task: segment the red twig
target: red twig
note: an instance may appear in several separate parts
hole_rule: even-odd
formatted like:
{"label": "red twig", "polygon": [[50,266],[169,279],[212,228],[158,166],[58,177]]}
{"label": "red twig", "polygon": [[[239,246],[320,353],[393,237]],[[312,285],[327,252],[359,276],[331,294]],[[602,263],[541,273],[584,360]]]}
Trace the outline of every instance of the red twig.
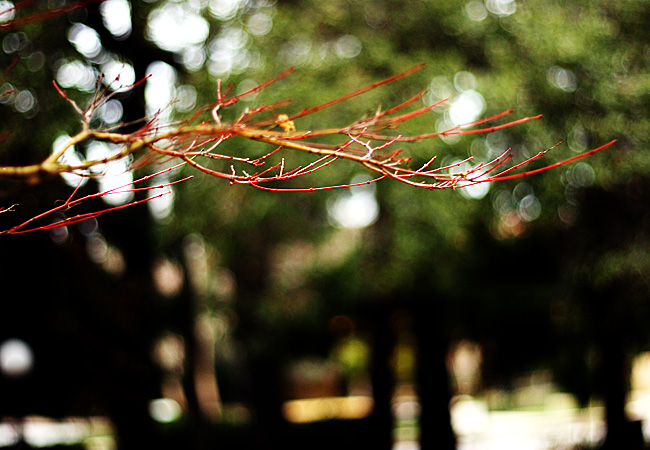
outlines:
{"label": "red twig", "polygon": [[83,202],[93,198],[101,197],[118,192],[130,192],[147,191],[171,186],[193,178],[193,176],[189,176],[178,180],[155,186],[151,186],[138,188],[129,188],[134,184],[143,182],[181,166],[182,164],[139,178],[131,183],[114,188],[106,191],[90,194],[74,200],[73,199],[81,184],[80,182],[65,202],[31,218],[22,223],[0,233],[1,234],[22,234],[35,231],[44,230],[48,230],[69,225],[86,220],[97,217],[107,212],[113,211],[143,203],[167,194],[170,192],[165,192],[158,195],[97,211],[78,214],[71,217],[67,217],[55,222],[49,224],[31,228],[25,228],[30,224],[40,219],[51,216],[55,213],[69,210]]}
{"label": "red twig", "polygon": [[[519,178],[528,176],[542,172],[568,164],[589,156],[601,151],[615,144],[618,140],[612,140],[604,145],[568,159],[556,163],[537,169],[517,174],[505,176],[502,176],[503,172],[490,178],[488,181],[500,181]],[[540,156],[544,153],[538,155]]]}
{"label": "red twig", "polygon": [[[66,13],[85,7],[90,4],[102,2],[104,0],[82,0],[70,4],[40,12],[28,14],[26,17],[14,19],[0,24],[0,29],[8,29],[17,28],[32,23],[41,22]],[[19,11],[35,1],[36,0],[24,0],[9,10],[5,11],[5,13]]]}
{"label": "red twig", "polygon": [[413,73],[424,68],[425,64],[421,63],[401,73],[371,84],[348,94],[311,108],[305,108],[296,114],[288,116],[291,120],[308,115],[332,106],[375,89],[381,86],[394,82],[412,74]]}

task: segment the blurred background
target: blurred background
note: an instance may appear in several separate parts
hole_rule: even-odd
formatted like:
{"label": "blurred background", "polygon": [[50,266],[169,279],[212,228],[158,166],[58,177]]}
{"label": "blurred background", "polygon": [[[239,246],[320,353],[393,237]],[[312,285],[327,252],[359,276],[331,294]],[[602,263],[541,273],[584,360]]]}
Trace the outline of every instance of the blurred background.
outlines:
{"label": "blurred background", "polygon": [[[531,177],[451,191],[421,190],[385,180],[363,187],[304,193],[268,193],[202,176],[169,188],[171,195],[64,228],[0,238],[0,448],[167,449],[504,449],[643,448],[650,433],[649,272],[650,3],[644,0],[527,2],[512,0],[107,0],[12,27],[0,27],[0,109],[2,140],[0,165],[37,163],[79,129],[80,119],[52,88],[53,79],[82,105],[92,99],[100,72],[126,85],[151,75],[139,88],[119,93],[99,110],[93,123],[108,128],[160,112],[160,120],[181,120],[215,99],[217,78],[241,92],[294,65],[296,73],[227,111],[225,120],[259,104],[292,98],[287,114],[323,102],[425,62],[427,67],[408,78],[296,122],[298,130],[342,126],[427,90],[420,107],[447,98],[447,104],[400,128],[400,134],[416,134],[445,129],[514,108],[513,119],[543,114],[543,119],[492,133],[431,140],[403,146],[415,164],[437,155],[441,167],[473,156],[473,164],[490,160],[512,147],[514,164],[562,142],[531,168],[563,160],[618,138],[617,145],[582,161]],[[0,215],[4,230],[65,200],[80,180],[73,176],[30,183],[1,181],[0,206],[15,209]],[[62,0],[1,2],[0,25],[75,3]],[[308,185],[347,184],[370,176],[359,166],[334,164],[311,177]],[[124,184],[154,168],[134,172],[116,164],[102,177],[85,181],[79,192],[86,194]],[[99,197],[83,206],[89,211],[124,204],[147,192]],[[97,143],[75,148],[69,158],[110,154],[115,148]],[[227,141],[229,151],[248,155],[250,142]],[[192,172],[168,173],[169,182]]]}

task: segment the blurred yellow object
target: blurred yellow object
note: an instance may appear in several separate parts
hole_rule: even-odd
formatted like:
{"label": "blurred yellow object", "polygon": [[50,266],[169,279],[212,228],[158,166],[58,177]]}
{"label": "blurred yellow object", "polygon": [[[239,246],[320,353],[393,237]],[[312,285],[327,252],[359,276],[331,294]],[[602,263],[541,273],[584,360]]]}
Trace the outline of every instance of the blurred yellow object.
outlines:
{"label": "blurred yellow object", "polygon": [[366,417],[371,413],[374,404],[371,397],[363,396],[348,396],[344,397],[329,397],[302,399],[288,401],[283,404],[283,414],[288,421],[294,423],[304,423],[335,419],[360,419]]}

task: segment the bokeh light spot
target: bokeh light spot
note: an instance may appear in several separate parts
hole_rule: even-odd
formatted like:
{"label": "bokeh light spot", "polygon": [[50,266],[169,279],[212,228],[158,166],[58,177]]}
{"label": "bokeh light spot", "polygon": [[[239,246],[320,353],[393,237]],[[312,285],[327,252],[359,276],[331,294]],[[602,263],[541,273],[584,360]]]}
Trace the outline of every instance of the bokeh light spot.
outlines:
{"label": "bokeh light spot", "polygon": [[123,108],[122,103],[118,100],[112,99],[102,105],[98,110],[98,115],[104,123],[111,125],[116,123],[120,121],[123,115]]}
{"label": "bokeh light spot", "polygon": [[97,57],[102,49],[102,47],[99,35],[95,30],[85,25],[78,23],[73,24],[68,33],[68,39],[79,53],[88,58]]}
{"label": "bokeh light spot", "polygon": [[[65,183],[72,187],[82,186],[87,183],[88,179],[84,177],[82,172],[66,172],[60,174]],[[64,164],[68,164],[73,166],[81,164],[83,157],[75,150],[74,146],[70,146],[59,159],[58,161]],[[52,148],[53,153],[58,151],[68,144],[71,136],[64,134],[57,137],[53,143]]]}
{"label": "bokeh light spot", "polygon": [[20,51],[26,48],[30,42],[25,33],[21,32],[17,32],[15,33],[11,33],[6,36],[5,37],[2,42],[3,51],[8,54]]}
{"label": "bokeh light spot", "polygon": [[182,414],[181,406],[175,400],[168,398],[159,398],[151,401],[149,405],[149,415],[156,421],[162,423],[169,423],[174,422],[180,418]]}
{"label": "bokeh light spot", "polygon": [[527,222],[531,222],[535,220],[540,216],[541,212],[541,205],[539,201],[535,195],[531,194],[523,198],[519,204],[518,211],[520,216],[523,220]]}
{"label": "bokeh light spot", "polygon": [[131,12],[130,3],[126,0],[106,0],[100,4],[100,11],[102,15],[104,25],[114,37],[118,38],[118,39],[127,37],[131,32],[132,27],[131,20]]}
{"label": "bokeh light spot", "polygon": [[[174,99],[174,86],[177,77],[175,69],[166,63],[160,61],[156,61],[147,66],[147,72],[150,76],[147,80],[145,90],[146,110],[148,115],[158,115],[160,121],[166,120],[166,115],[169,114],[168,107]],[[162,110],[165,114],[161,115]]]}
{"label": "bokeh light spot", "polygon": [[105,76],[104,82],[109,85],[112,90],[116,91],[128,89],[132,85],[135,83],[135,71],[132,65],[114,59],[110,59],[101,66],[102,71]]}
{"label": "bokeh light spot", "polygon": [[14,99],[14,106],[18,112],[23,113],[28,113],[34,109],[37,105],[37,100],[35,96],[31,90],[22,90],[17,93]]}
{"label": "bokeh light spot", "polygon": [[261,36],[265,35],[271,31],[273,24],[272,18],[268,14],[261,12],[254,14],[249,18],[247,23],[248,29],[250,33],[256,36]]}
{"label": "bokeh light spot", "polygon": [[5,23],[13,19],[15,15],[15,7],[13,3],[8,1],[0,1],[0,23]]}
{"label": "bokeh light spot", "polygon": [[210,13],[215,19],[223,21],[229,20],[235,17],[240,7],[246,3],[246,0],[209,0],[208,4],[208,8]]}
{"label": "bokeh light spot", "polygon": [[350,59],[355,57],[360,53],[362,48],[362,44],[360,40],[356,37],[352,35],[344,35],[338,39],[335,46],[337,55],[343,58]]}
{"label": "bokeh light spot", "polygon": [[365,4],[364,10],[366,22],[371,28],[379,29],[384,27],[387,23],[387,17],[386,8],[382,1],[371,1]]}
{"label": "bokeh light spot", "polygon": [[488,11],[493,14],[497,16],[508,16],[516,12],[516,2],[513,0],[486,0],[485,5]]}
{"label": "bokeh light spot", "polygon": [[[372,225],[377,219],[379,215],[379,205],[375,196],[375,186],[371,184],[349,187],[347,192],[341,193],[328,202],[327,209],[330,217],[334,225],[343,228],[363,228]],[[351,184],[361,183],[367,180],[366,178],[356,177],[352,180]]]}
{"label": "bokeh light spot", "polygon": [[152,188],[148,193],[149,198],[154,197],[146,203],[152,216],[152,217],[158,221],[163,221],[167,219],[173,211],[174,199],[175,195],[172,186],[160,187],[163,185],[168,183],[169,180],[165,173],[154,178],[150,186]]}
{"label": "bokeh light spot", "polygon": [[547,75],[547,79],[551,85],[566,92],[574,92],[577,88],[577,80],[574,73],[571,70],[557,66],[553,66],[548,70]]}
{"label": "bokeh light spot", "polygon": [[178,111],[183,112],[187,112],[192,110],[195,106],[197,101],[198,95],[195,87],[191,85],[183,85],[176,88],[176,102],[174,106]]}
{"label": "bokeh light spot", "polygon": [[477,1],[471,1],[466,4],[465,11],[470,20],[477,21],[481,21],[487,18],[487,10],[483,2]]}
{"label": "bokeh light spot", "polygon": [[0,343],[0,370],[4,375],[12,377],[19,377],[27,374],[32,368],[34,361],[34,356],[31,347],[24,341],[20,339],[12,338]]}
{"label": "bokeh light spot", "polygon": [[474,121],[482,114],[485,109],[485,101],[482,95],[474,90],[463,92],[451,102],[449,110],[449,117],[453,125],[459,125],[469,123]]}
{"label": "bokeh light spot", "polygon": [[150,13],[148,22],[147,33],[148,38],[157,44],[157,46],[164,50],[177,52],[192,46],[203,44],[209,35],[209,26],[207,21],[196,12],[189,7],[185,7],[180,4],[170,3],[166,3],[161,7],[156,9]]}

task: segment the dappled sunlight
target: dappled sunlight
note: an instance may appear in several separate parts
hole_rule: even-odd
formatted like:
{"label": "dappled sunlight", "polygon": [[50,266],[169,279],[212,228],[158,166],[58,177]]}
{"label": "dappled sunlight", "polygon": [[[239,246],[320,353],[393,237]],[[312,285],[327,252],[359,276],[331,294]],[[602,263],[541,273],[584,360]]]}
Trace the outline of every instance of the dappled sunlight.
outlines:
{"label": "dappled sunlight", "polygon": [[[574,396],[559,391],[545,380],[546,376],[533,374],[527,383],[523,383],[512,391],[489,391],[482,395],[474,397],[467,395],[456,396],[452,401],[450,409],[454,430],[458,435],[458,450],[481,450],[506,449],[519,450],[570,449],[577,445],[598,445],[605,436],[604,407],[596,400],[584,408],[578,408]],[[634,359],[632,371],[632,390],[627,403],[626,410],[631,420],[642,420],[646,439],[650,434],[649,422],[650,418],[650,357],[648,353],[643,353]],[[489,405],[494,402],[501,403],[516,403],[516,407],[506,408],[494,408]]]}
{"label": "dappled sunlight", "polygon": [[[455,398],[450,409],[452,417],[452,423],[457,434],[459,450],[473,449],[480,450],[506,449],[511,450],[543,450],[551,448],[570,449],[580,444],[597,445],[604,436],[603,409],[598,407],[579,409],[570,403],[561,402],[552,407],[553,395],[549,395],[549,406],[543,409],[521,410],[489,410],[484,401],[470,397]],[[564,398],[563,394],[556,394],[559,399]]]}
{"label": "dappled sunlight", "polygon": [[85,447],[95,450],[117,450],[117,443],[114,434],[114,427],[108,418],[99,416],[91,417],[71,417],[60,420],[39,416],[28,416],[21,420],[4,418],[0,425],[0,447],[22,448],[22,445],[27,444],[31,448],[65,446],[83,443]]}

